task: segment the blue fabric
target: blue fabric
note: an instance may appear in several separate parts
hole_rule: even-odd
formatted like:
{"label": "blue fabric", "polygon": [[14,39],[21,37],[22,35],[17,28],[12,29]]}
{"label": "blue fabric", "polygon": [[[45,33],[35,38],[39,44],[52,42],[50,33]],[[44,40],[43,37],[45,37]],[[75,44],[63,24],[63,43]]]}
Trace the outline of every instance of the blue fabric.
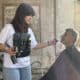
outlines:
{"label": "blue fabric", "polygon": [[3,79],[6,80],[32,80],[31,71],[31,66],[27,66],[29,67],[21,68],[4,68],[3,71]]}

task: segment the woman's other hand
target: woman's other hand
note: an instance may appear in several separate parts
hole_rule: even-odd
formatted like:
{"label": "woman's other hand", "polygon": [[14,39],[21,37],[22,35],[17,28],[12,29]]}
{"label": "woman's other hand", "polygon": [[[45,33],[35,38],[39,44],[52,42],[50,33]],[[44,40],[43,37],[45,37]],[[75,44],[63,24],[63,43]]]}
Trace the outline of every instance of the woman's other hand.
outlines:
{"label": "woman's other hand", "polygon": [[55,45],[57,41],[58,40],[55,39],[47,41],[48,46],[53,45]]}
{"label": "woman's other hand", "polygon": [[6,52],[11,55],[15,55],[16,53],[13,48],[5,48],[5,52]]}

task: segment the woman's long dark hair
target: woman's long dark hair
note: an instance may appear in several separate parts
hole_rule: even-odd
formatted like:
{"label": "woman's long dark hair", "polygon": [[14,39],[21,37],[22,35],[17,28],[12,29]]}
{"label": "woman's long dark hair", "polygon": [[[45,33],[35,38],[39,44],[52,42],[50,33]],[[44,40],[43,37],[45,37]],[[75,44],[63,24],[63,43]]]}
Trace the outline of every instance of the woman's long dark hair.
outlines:
{"label": "woman's long dark hair", "polygon": [[13,26],[16,32],[23,32],[28,30],[29,25],[25,22],[24,17],[27,16],[34,16],[35,14],[34,10],[33,9],[29,4],[23,3],[21,4],[20,4],[16,11],[15,15],[11,23]]}

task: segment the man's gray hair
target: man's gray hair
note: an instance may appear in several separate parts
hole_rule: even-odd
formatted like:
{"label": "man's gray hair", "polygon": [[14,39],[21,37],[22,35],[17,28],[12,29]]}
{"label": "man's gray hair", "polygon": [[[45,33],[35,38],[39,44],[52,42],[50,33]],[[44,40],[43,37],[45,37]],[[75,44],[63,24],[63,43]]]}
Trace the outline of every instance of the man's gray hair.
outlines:
{"label": "man's gray hair", "polygon": [[68,28],[67,30],[66,28],[66,32],[70,32],[74,40],[74,42],[75,42],[77,38],[77,35],[76,30],[75,32],[72,28]]}

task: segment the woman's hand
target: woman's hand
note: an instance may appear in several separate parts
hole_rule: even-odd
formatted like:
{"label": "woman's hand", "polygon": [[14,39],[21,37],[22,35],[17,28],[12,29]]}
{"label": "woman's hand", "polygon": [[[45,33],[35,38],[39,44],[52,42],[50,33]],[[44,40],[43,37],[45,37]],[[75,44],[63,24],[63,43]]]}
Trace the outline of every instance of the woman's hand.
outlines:
{"label": "woman's hand", "polygon": [[12,57],[12,55],[16,55],[16,53],[13,48],[5,48],[5,52],[11,55]]}
{"label": "woman's hand", "polygon": [[53,45],[55,45],[57,41],[56,39],[52,40],[47,41],[48,46]]}

